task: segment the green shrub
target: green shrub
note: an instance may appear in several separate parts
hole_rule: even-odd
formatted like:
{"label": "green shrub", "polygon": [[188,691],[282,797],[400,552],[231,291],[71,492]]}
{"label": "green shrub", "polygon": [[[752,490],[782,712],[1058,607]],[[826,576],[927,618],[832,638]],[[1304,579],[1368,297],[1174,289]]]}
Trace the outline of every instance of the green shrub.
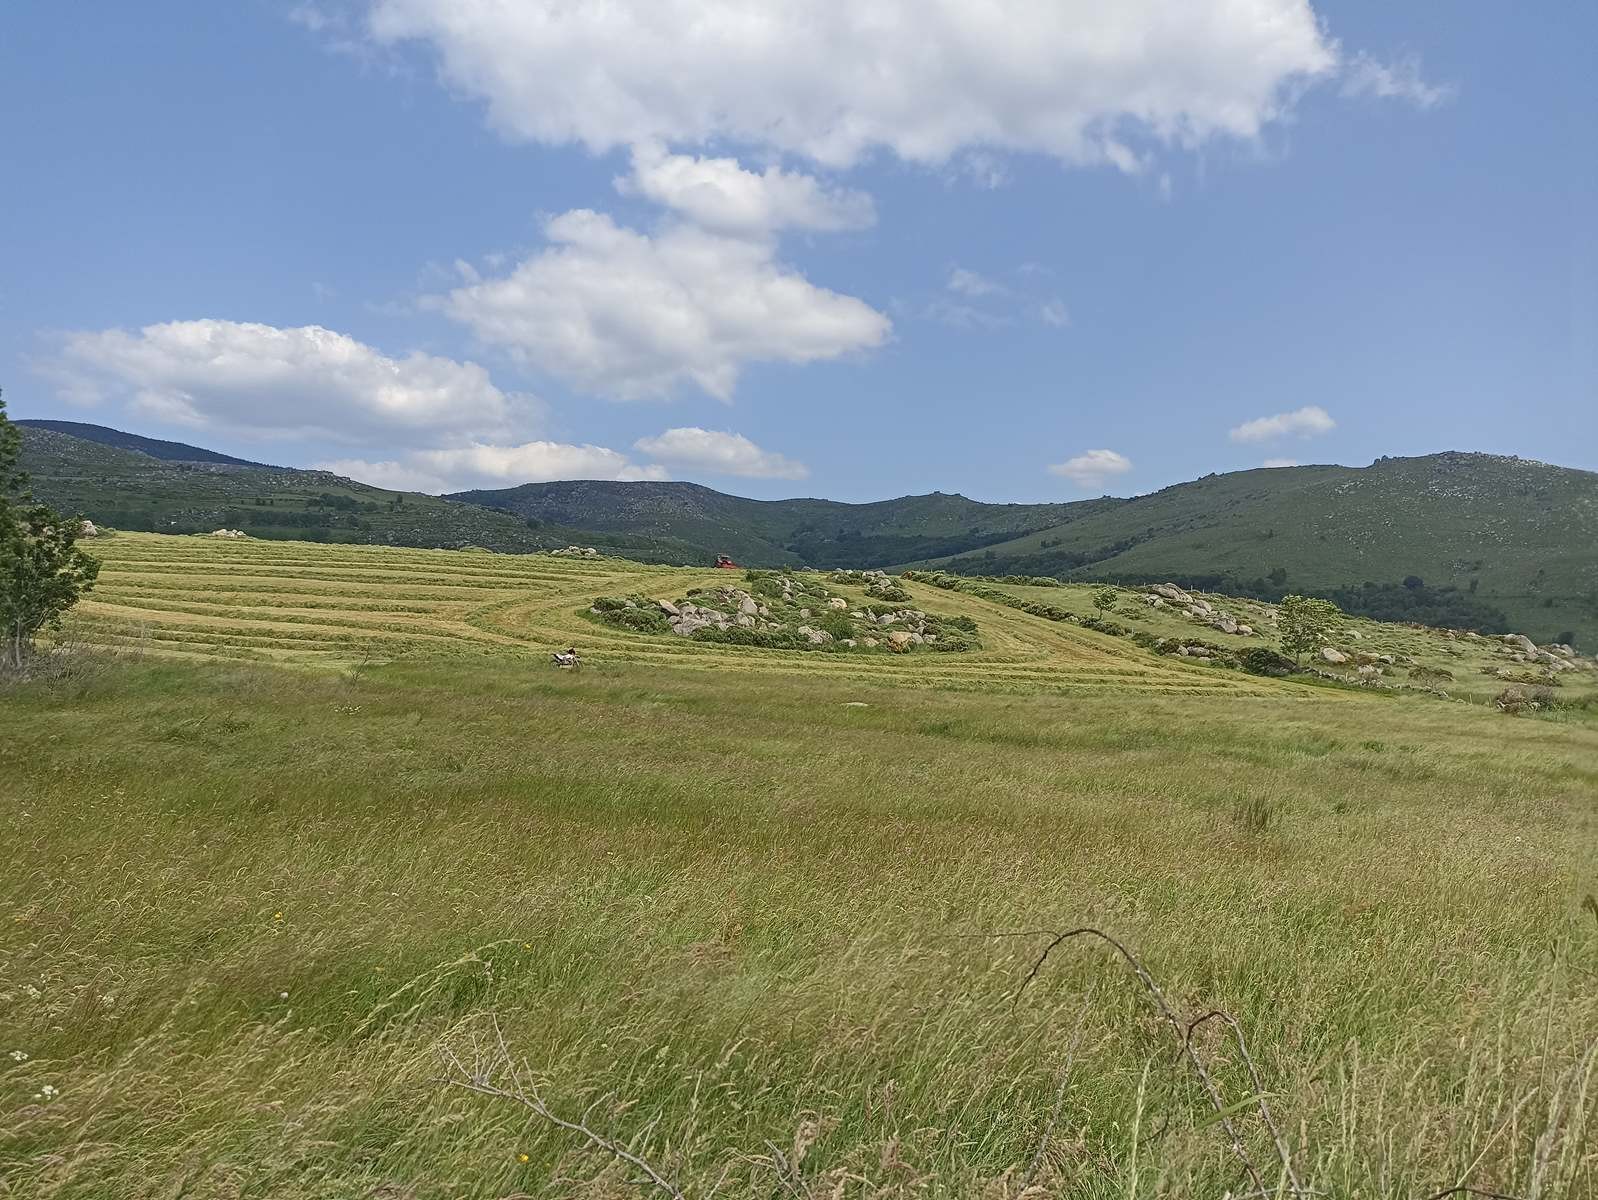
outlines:
{"label": "green shrub", "polygon": [[1126,626],[1104,617],[1090,616],[1080,618],[1079,622],[1083,627],[1113,636],[1122,637],[1129,636],[1132,631]]}
{"label": "green shrub", "polygon": [[606,623],[638,632],[651,634],[670,633],[671,627],[667,616],[652,599],[640,596],[627,597],[600,597],[595,599],[591,610]]}
{"label": "green shrub", "polygon": [[844,612],[830,611],[812,621],[813,627],[821,629],[837,640],[856,637],[856,628]]}
{"label": "green shrub", "polygon": [[1240,654],[1238,659],[1240,667],[1248,673],[1260,676],[1282,677],[1292,674],[1298,669],[1293,660],[1278,652],[1267,647],[1251,647]]}

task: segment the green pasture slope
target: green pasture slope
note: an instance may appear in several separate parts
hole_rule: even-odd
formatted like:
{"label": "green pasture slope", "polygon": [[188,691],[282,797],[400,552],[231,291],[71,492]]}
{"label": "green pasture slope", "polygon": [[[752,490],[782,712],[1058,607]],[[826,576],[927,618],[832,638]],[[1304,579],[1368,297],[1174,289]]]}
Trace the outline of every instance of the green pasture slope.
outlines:
{"label": "green pasture slope", "polygon": [[[1379,460],[1370,467],[1310,466],[1237,472],[1184,483],[980,550],[913,564],[980,574],[1052,575],[1073,579],[1154,582],[1168,579],[1217,591],[1310,592],[1373,605],[1372,616],[1395,603],[1430,599],[1437,616],[1431,623],[1476,627],[1501,613],[1504,631],[1518,631],[1542,643],[1570,631],[1590,652],[1598,641],[1598,473],[1485,454],[1447,453]],[[1412,595],[1405,580],[1452,592]],[[1362,585],[1379,585],[1373,598]]]}
{"label": "green pasture slope", "polygon": [[[679,595],[716,574],[599,560],[129,535],[92,544],[106,570],[46,677],[0,689],[0,790],[8,859],[0,884],[0,1195],[43,1199],[612,1198],[667,1194],[604,1149],[516,1103],[451,1085],[509,1052],[545,1105],[640,1158],[685,1197],[1427,1197],[1460,1187],[1549,1200],[1598,1194],[1598,899],[1598,725],[1578,709],[1515,719],[1482,704],[1304,686],[1156,658],[1121,639],[912,583],[916,605],[977,620],[981,652],[898,656],[763,652],[611,629],[583,612],[595,594]],[[1193,1025],[1190,1044],[1226,1114],[1224,1124],[1144,986],[1106,944],[1062,943],[1023,988],[1053,930],[1103,929],[1136,955],[1181,1028],[1218,1009],[1236,1019],[1247,1053],[1218,1018]],[[546,649],[575,640],[590,656],[581,672],[550,669]]]}

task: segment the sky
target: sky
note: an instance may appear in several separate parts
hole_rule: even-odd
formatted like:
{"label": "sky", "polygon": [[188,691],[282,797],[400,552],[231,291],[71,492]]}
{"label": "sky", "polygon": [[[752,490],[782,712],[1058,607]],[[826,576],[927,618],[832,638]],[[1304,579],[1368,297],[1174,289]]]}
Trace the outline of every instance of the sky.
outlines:
{"label": "sky", "polygon": [[232,3],[19,0],[0,18],[0,382],[13,415],[91,421],[274,463],[326,466],[372,483],[434,492],[566,478],[687,479],[748,496],[866,500],[939,490],[1000,502],[1137,494],[1217,471],[1466,449],[1598,469],[1598,79],[1598,5],[1274,0],[621,0],[236,0]]}

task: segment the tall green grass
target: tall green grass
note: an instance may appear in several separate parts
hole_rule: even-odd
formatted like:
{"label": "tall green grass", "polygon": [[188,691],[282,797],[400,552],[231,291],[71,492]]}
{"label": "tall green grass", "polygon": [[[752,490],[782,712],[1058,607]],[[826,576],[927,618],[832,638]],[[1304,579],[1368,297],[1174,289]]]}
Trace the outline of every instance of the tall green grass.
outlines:
{"label": "tall green grass", "polygon": [[[0,803],[9,842],[0,898],[0,1056],[0,1113],[0,1194],[24,1197],[604,1197],[642,1194],[617,1161],[519,1107],[451,1088],[445,1050],[467,1062],[500,1031],[555,1109],[631,1146],[691,1196],[1016,1196],[1073,1063],[1029,1196],[1187,1197],[1253,1188],[1143,988],[1105,949],[1070,943],[1017,995],[1043,940],[992,934],[1096,925],[1135,951],[1185,1021],[1220,1007],[1240,1021],[1305,1187],[1336,1197],[1421,1196],[1458,1184],[1546,1199],[1598,1191],[1592,1109],[1598,1027],[1598,922],[1580,901],[1592,889],[1598,730],[1426,702],[951,693],[838,679],[619,665],[575,674],[486,659],[317,674],[145,660],[0,693]],[[1273,1196],[1287,1194],[1240,1055],[1213,1021],[1195,1039]]]}

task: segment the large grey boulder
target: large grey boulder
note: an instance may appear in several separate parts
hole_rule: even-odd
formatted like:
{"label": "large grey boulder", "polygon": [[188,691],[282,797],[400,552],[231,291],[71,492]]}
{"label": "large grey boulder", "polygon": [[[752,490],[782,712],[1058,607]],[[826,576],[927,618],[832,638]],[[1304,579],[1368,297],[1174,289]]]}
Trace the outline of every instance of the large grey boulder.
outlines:
{"label": "large grey boulder", "polygon": [[1333,647],[1328,646],[1321,648],[1318,655],[1322,662],[1334,665],[1345,664],[1348,660],[1347,656]]}

